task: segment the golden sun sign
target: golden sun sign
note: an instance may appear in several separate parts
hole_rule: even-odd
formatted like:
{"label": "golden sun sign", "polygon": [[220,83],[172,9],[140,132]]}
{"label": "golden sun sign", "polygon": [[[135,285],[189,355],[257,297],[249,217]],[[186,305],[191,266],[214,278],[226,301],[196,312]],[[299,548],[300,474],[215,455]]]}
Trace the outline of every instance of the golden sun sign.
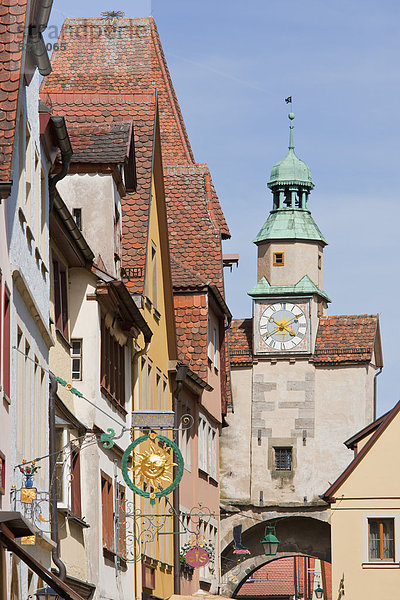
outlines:
{"label": "golden sun sign", "polygon": [[133,465],[129,470],[133,471],[136,480],[139,485],[146,484],[151,486],[155,491],[159,487],[163,488],[162,484],[171,484],[173,480],[173,467],[178,465],[173,463],[169,452],[170,448],[167,449],[156,446],[153,441],[147,449],[142,452],[135,452],[133,459]]}

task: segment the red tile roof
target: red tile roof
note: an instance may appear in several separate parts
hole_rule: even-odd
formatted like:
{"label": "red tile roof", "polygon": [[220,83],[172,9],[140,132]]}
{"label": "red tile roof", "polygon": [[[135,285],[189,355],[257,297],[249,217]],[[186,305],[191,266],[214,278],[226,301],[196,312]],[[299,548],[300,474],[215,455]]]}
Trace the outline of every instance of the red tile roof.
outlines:
{"label": "red tile roof", "polygon": [[[66,19],[60,35],[66,45],[66,51],[53,54],[53,72],[42,84],[42,92],[57,92],[81,90],[114,92],[118,97],[134,90],[148,93],[157,88],[158,92],[163,162],[165,167],[165,188],[167,200],[171,251],[175,259],[201,274],[202,278],[222,287],[222,260],[220,238],[231,237],[213,186],[207,165],[196,165],[157,31],[153,17],[133,19],[115,19],[111,24],[105,19]],[[175,251],[178,246],[181,250],[188,237],[183,234],[189,225],[191,243],[187,253]],[[194,214],[192,219],[188,214],[190,198],[190,207]],[[180,244],[173,242],[182,237]]]}
{"label": "red tile roof", "polygon": [[59,41],[64,40],[66,48],[64,52],[53,53],[52,65],[53,71],[43,84],[43,90],[104,90],[121,92],[142,91],[153,91],[157,87],[159,95],[161,124],[161,135],[163,142],[163,160],[167,163],[177,164],[194,163],[194,159],[187,133],[154,20],[151,16],[143,18],[115,18],[112,23],[103,18],[75,19],[66,19],[62,28]]}
{"label": "red tile roof", "polygon": [[374,348],[376,334],[378,326],[378,315],[336,315],[338,316],[321,317],[318,328],[314,356],[314,361],[320,364],[358,362],[365,362],[371,360]]}
{"label": "red tile roof", "polygon": [[210,208],[213,204],[212,199],[207,197],[207,175],[208,169],[203,165],[185,165],[181,166],[169,166],[164,168],[165,192],[167,205],[170,248],[173,259],[205,281],[218,286],[223,295],[223,282],[222,249],[220,241],[220,233],[210,217]]}
{"label": "red tile roof", "polygon": [[85,125],[81,124],[68,127],[68,131],[73,150],[72,162],[111,163],[123,163],[128,155],[132,132],[132,122],[127,121],[125,122],[119,122]]}
{"label": "red tile roof", "polygon": [[12,160],[16,128],[18,99],[21,75],[22,56],[27,4],[27,0],[3,0],[0,5],[0,182],[8,182],[12,180]]}
{"label": "red tile roof", "polygon": [[154,94],[137,94],[131,93],[121,94],[101,92],[69,92],[53,93],[48,91],[42,94],[44,100],[51,108],[53,114],[61,114],[65,116],[68,128],[89,125],[99,125],[118,123],[125,121],[129,122],[134,121],[134,129],[137,187],[136,192],[127,194],[122,200],[122,212],[123,246],[122,267],[135,267],[137,276],[126,283],[131,292],[139,294],[143,293],[150,195],[151,191],[151,179],[155,114],[156,107]]}
{"label": "red tile roof", "polygon": [[206,294],[200,293],[195,295],[175,295],[174,298],[178,353],[179,359],[186,364],[198,375],[207,382],[207,350],[208,328],[208,312]]}
{"label": "red tile roof", "polygon": [[[274,597],[291,598],[294,594],[294,557],[287,557],[278,559],[264,565],[252,573],[236,594],[237,598],[250,597],[265,598]],[[304,594],[304,578],[305,557],[297,557],[297,575],[298,593]],[[331,565],[323,561],[322,566],[325,569],[327,593],[326,598],[331,600],[331,595],[329,587],[331,572]],[[315,563],[315,559],[309,557],[309,587],[315,588],[314,582],[313,571]]]}
{"label": "red tile roof", "polygon": [[228,329],[229,350],[230,362],[232,366],[246,366],[252,364],[253,351],[252,334],[252,318],[247,318],[245,319],[233,319],[231,325],[230,329]]}

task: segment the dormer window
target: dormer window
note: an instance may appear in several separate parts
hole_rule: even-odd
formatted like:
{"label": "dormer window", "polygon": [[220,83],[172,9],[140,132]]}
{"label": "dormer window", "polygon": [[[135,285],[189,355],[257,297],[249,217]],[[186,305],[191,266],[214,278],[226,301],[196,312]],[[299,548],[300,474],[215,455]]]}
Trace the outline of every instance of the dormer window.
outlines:
{"label": "dormer window", "polygon": [[273,266],[283,266],[284,264],[284,253],[282,252],[274,252],[273,255]]}

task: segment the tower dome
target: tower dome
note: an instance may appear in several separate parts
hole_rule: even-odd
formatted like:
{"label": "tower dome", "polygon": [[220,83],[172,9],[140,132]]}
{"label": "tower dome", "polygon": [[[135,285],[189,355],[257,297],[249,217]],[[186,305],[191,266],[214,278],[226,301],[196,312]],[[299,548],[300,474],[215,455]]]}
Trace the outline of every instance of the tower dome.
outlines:
{"label": "tower dome", "polygon": [[292,112],[288,115],[291,122],[290,129],[290,133],[289,150],[285,158],[273,166],[267,186],[272,189],[277,186],[294,185],[299,185],[311,189],[315,186],[313,185],[311,171],[307,164],[298,158],[294,152],[293,135],[293,121],[295,116]]}

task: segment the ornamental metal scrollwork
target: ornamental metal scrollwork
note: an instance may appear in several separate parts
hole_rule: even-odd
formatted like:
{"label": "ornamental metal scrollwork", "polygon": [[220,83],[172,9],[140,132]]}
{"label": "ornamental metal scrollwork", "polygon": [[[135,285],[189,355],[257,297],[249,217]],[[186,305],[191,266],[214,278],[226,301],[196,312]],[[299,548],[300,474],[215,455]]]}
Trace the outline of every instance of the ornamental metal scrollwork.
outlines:
{"label": "ornamental metal scrollwork", "polygon": [[[156,498],[160,498],[169,494],[178,486],[183,476],[184,464],[184,459],[177,445],[171,440],[165,436],[156,434],[153,432],[148,435],[142,435],[132,442],[125,451],[122,458],[121,465],[122,473],[125,481],[129,488],[142,497],[149,498],[153,506]],[[141,452],[134,452],[139,445],[149,441],[149,445]],[[142,489],[135,484],[137,478],[139,485],[144,484],[150,487],[150,491]],[[133,453],[133,463],[132,467],[128,467],[128,463],[131,453]],[[172,462],[171,449],[176,457],[177,463]],[[173,479],[173,466],[177,467],[175,479]],[[133,471],[133,481],[129,475],[128,470]],[[161,486],[165,483],[171,483],[165,489]],[[157,440],[161,444],[156,444]]]}

